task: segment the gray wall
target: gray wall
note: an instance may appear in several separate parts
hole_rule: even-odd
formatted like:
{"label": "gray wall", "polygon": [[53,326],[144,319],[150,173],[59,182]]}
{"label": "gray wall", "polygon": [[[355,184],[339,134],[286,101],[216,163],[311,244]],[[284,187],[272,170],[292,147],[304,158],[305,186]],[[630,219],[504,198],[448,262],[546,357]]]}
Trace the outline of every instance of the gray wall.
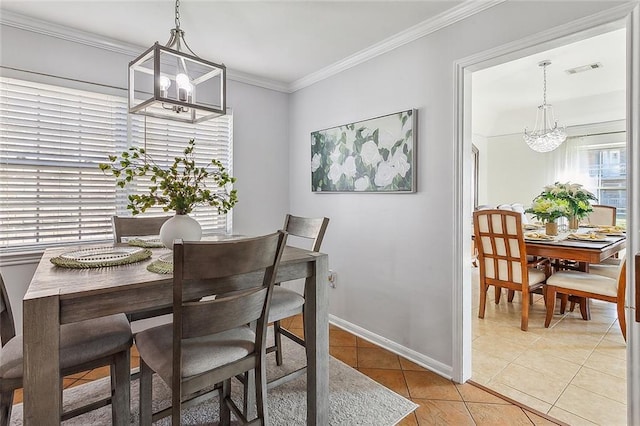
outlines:
{"label": "gray wall", "polygon": [[[454,61],[597,12],[616,4],[600,2],[506,2],[463,21],[443,29],[295,93],[290,98],[290,177],[292,210],[312,215],[324,215],[332,218],[323,249],[329,253],[331,266],[338,274],[338,286],[330,292],[330,312],[336,317],[389,341],[426,364],[447,373],[453,361],[452,283],[455,265],[462,260],[453,258],[454,211],[459,208],[453,200],[455,179],[454,162]],[[418,139],[418,192],[414,194],[318,194],[310,192],[310,132],[321,129],[398,111],[409,108],[419,108]]]}
{"label": "gray wall", "polygon": [[[232,109],[234,118],[233,173],[237,180],[239,202],[233,210],[233,232],[244,234],[258,234],[272,232],[282,226],[289,204],[288,145],[288,94],[233,81],[228,81],[228,106]],[[0,25],[0,63],[4,66],[123,88],[127,88],[127,66],[133,57],[23,30]],[[21,299],[32,277],[34,265],[7,266],[6,261],[0,268],[7,285],[18,327],[22,324]],[[90,90],[99,90],[123,95],[122,91],[76,83],[70,81],[11,71],[3,68],[0,72],[5,76],[20,78]]]}

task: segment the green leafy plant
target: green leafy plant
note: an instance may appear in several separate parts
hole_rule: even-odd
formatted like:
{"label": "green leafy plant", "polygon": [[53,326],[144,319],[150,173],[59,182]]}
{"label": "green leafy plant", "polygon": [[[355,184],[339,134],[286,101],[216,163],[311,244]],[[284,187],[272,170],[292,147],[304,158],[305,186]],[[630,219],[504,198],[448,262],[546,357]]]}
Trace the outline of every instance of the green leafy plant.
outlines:
{"label": "green leafy plant", "polygon": [[537,198],[541,198],[549,200],[562,200],[568,202],[568,212],[566,217],[574,216],[579,219],[586,217],[593,210],[589,201],[597,201],[596,196],[592,193],[583,188],[581,184],[573,184],[569,182],[564,183],[556,182],[552,185],[545,186],[542,192]]}
{"label": "green leafy plant", "polygon": [[569,213],[569,209],[570,209],[568,201],[557,199],[550,199],[539,196],[535,198],[531,207],[525,210],[526,212],[531,214],[538,219],[546,223],[554,221],[561,217],[566,217]]}
{"label": "green leafy plant", "polygon": [[106,172],[110,170],[115,177],[117,186],[123,188],[137,177],[141,177],[150,174],[151,186],[148,193],[140,195],[136,194],[129,195],[127,208],[135,215],[143,212],[150,207],[157,205],[163,206],[164,211],[175,211],[177,215],[189,214],[197,205],[207,205],[216,207],[220,215],[227,212],[238,202],[236,189],[228,191],[229,186],[237,180],[228,174],[220,161],[213,159],[204,167],[196,166],[194,155],[195,140],[191,139],[184,150],[184,157],[175,157],[173,164],[167,168],[161,167],[147,154],[143,148],[133,147],[123,152],[119,156],[109,155],[109,163],[99,163],[100,169]]}

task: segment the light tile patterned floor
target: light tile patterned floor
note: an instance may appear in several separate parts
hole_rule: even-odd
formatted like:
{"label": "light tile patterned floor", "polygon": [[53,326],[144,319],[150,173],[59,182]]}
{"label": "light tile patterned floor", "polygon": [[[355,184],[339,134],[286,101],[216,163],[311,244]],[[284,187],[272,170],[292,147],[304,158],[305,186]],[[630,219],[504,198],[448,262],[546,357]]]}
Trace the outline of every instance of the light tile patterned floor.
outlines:
{"label": "light tile patterned floor", "polygon": [[541,412],[572,425],[604,425],[609,426],[626,425],[626,346],[619,327],[614,304],[592,300],[591,305],[592,320],[583,321],[578,309],[560,316],[558,305],[550,328],[544,329],[545,306],[541,296],[536,295],[534,305],[530,308],[529,328],[527,332],[520,331],[521,300],[518,294],[512,303],[506,303],[506,291],[499,305],[494,304],[493,288],[489,289],[487,307],[484,319],[478,319],[479,269],[473,268],[473,373],[472,380]]}
{"label": "light tile patterned floor", "polygon": [[[365,374],[385,386],[419,404],[419,408],[400,422],[399,426],[424,425],[552,425],[557,424],[524,409],[471,384],[456,384],[405,359],[336,327],[330,325],[330,351],[331,355]],[[102,368],[64,378],[65,388],[86,383],[109,374],[108,369]],[[303,336],[302,321],[299,316],[282,321],[283,325],[299,336]],[[132,354],[132,366],[139,366],[139,357],[134,347]],[[22,390],[15,393],[14,403],[22,402]]]}

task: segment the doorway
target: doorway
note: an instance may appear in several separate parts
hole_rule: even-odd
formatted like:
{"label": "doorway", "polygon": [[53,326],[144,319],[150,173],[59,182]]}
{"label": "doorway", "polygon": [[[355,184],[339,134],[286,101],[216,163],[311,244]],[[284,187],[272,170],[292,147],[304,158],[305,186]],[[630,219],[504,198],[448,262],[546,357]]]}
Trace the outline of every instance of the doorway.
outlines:
{"label": "doorway", "polygon": [[[638,6],[633,11],[631,7],[616,17],[617,21],[613,22],[611,16],[603,16],[598,23],[596,18],[588,24],[567,25],[566,32],[559,36],[557,32],[553,34],[539,35],[534,39],[522,41],[517,48],[512,46],[502,51],[489,52],[483,58],[477,57],[457,63],[457,140],[459,172],[460,182],[470,182],[471,143],[477,144],[476,139],[472,138],[472,113],[471,109],[472,97],[472,73],[487,68],[539,52],[623,28],[628,31],[627,42],[628,57],[626,67],[628,73],[626,97],[629,101],[626,110],[627,147],[630,153],[637,152],[639,145],[637,133],[639,96],[637,88],[628,82],[637,82],[638,77],[637,38]],[[464,207],[459,223],[462,230],[457,249],[460,253],[461,263],[459,273],[461,288],[455,288],[458,299],[456,315],[460,328],[457,332],[459,346],[456,346],[454,368],[458,379],[463,381],[472,378],[471,351],[473,336],[471,330],[472,316],[472,274],[470,265],[467,261],[469,257],[464,255],[469,246],[471,227],[465,222],[472,210],[471,196],[461,183],[458,200]],[[629,385],[628,400],[631,401],[638,396],[637,372],[638,344],[640,337],[637,326],[631,325],[627,356],[629,368],[627,375],[630,381]],[[629,189],[628,236],[637,235],[638,221],[638,212],[632,207],[637,205],[638,181],[638,161],[630,155],[632,159],[628,165],[630,174]],[[629,403],[628,418],[632,424],[640,422],[640,414],[637,407]],[[628,250],[631,254],[637,251],[638,244],[635,239],[629,237]],[[633,311],[629,310],[627,317],[631,321]],[[481,197],[478,204],[484,204]],[[631,300],[629,292],[627,300]],[[547,40],[540,44],[541,39]],[[629,276],[634,271],[628,271]]]}

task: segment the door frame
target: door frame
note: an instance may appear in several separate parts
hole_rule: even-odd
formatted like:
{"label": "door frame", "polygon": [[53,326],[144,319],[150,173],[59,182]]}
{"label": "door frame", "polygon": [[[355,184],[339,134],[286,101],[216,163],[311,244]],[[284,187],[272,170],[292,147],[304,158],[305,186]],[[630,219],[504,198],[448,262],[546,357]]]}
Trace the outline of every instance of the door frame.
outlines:
{"label": "door frame", "polygon": [[[640,208],[633,206],[640,206],[640,3],[634,2],[621,5],[607,10],[487,51],[454,62],[454,139],[455,143],[454,166],[454,204],[463,208],[456,208],[454,222],[454,274],[452,318],[453,328],[453,358],[452,363],[453,379],[461,384],[471,378],[471,351],[472,347],[471,316],[471,267],[468,255],[471,243],[471,224],[469,220],[472,212],[470,197],[472,136],[471,131],[471,74],[476,71],[623,27],[627,30],[627,50],[626,115],[628,160],[627,195],[627,266],[627,299],[632,306],[634,296],[632,276],[635,277],[633,255],[640,251]],[[627,310],[629,332],[627,348],[628,424],[640,424],[640,407],[630,402],[640,400],[640,324],[634,321],[635,309],[631,306]]]}

